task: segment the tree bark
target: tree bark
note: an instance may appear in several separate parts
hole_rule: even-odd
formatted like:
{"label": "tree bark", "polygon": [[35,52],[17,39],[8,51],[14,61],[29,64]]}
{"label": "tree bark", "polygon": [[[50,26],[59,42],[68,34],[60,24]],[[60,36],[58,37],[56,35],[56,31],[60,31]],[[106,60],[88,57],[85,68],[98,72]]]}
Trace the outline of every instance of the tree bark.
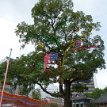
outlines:
{"label": "tree bark", "polygon": [[64,107],[72,107],[70,99],[71,95],[70,88],[71,84],[69,80],[65,80],[64,83],[65,87],[65,91],[64,102]]}

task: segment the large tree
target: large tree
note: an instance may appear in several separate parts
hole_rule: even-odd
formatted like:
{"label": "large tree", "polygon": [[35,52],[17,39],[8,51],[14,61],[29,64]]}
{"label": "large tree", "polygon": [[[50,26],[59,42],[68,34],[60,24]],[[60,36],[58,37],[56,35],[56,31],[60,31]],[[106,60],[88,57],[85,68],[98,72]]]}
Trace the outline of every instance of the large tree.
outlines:
{"label": "large tree", "polygon": [[[70,103],[70,99],[72,95],[71,91],[71,87],[73,82],[86,80],[91,78],[98,68],[104,68],[105,66],[104,67],[105,62],[103,58],[104,54],[103,52],[104,48],[104,43],[100,36],[98,35],[93,35],[93,31],[94,32],[99,29],[100,25],[99,22],[94,23],[91,15],[86,15],[81,11],[73,11],[73,5],[72,0],[39,0],[32,9],[32,18],[34,19],[34,23],[32,25],[26,24],[28,23],[23,22],[17,25],[16,33],[23,45],[24,46],[30,43],[30,42],[34,44],[34,46],[36,42],[36,50],[37,51],[32,54],[30,54],[26,57],[23,56],[19,59],[15,61],[15,67],[17,68],[15,71],[20,80],[23,79],[21,83],[25,85],[26,87],[32,84],[36,84],[37,83],[43,90],[44,91],[53,96],[57,96],[64,98],[64,107],[71,107]],[[58,53],[59,59],[59,64],[57,69],[51,68],[46,72],[40,64],[42,65],[43,63],[43,58],[46,52],[45,47],[44,49],[46,43],[50,49],[50,51],[54,51]],[[47,86],[51,83],[59,83],[59,92],[57,93],[51,93],[46,90],[46,86]],[[76,46],[77,41],[81,42],[81,46]],[[44,42],[42,47],[38,44],[42,41]]]}

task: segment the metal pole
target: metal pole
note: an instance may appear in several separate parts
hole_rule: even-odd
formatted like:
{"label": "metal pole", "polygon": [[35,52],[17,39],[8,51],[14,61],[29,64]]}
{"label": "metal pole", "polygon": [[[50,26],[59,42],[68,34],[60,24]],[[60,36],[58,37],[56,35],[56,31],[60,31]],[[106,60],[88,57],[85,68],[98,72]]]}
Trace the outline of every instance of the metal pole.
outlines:
{"label": "metal pole", "polygon": [[42,95],[41,98],[41,106],[39,107],[42,107]]}
{"label": "metal pole", "polygon": [[0,107],[2,107],[3,94],[6,82],[7,76],[9,65],[11,55],[12,49],[10,49],[10,54],[8,60],[7,58],[7,63],[6,70],[4,76],[3,88],[2,89],[0,101]]}

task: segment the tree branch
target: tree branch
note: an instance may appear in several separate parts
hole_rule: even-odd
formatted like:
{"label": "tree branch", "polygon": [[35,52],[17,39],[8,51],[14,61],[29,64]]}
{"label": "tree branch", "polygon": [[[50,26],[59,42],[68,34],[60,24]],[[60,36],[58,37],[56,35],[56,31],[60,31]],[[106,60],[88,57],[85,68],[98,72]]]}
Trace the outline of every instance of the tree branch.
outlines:
{"label": "tree branch", "polygon": [[65,31],[63,30],[61,31],[64,33],[65,37],[66,44],[67,42],[67,35]]}
{"label": "tree branch", "polygon": [[[55,29],[54,24],[56,23],[55,19],[57,18],[51,19],[53,18],[50,18],[51,22],[49,25],[52,27],[53,31],[53,36],[54,34],[53,39],[54,41],[58,47],[58,50],[60,50],[60,44],[59,44],[57,39],[55,38],[56,34],[56,27]],[[56,17],[57,17],[57,16],[56,15]]]}
{"label": "tree branch", "polygon": [[64,97],[65,94],[63,88],[63,84],[59,83],[59,88],[60,92]]}
{"label": "tree branch", "polygon": [[70,83],[72,83],[76,81],[77,80],[79,79],[77,78],[73,79],[70,79]]}
{"label": "tree branch", "polygon": [[50,95],[54,97],[62,97],[62,95],[57,93],[51,93],[44,88],[40,83],[37,83],[41,88],[43,91]]}

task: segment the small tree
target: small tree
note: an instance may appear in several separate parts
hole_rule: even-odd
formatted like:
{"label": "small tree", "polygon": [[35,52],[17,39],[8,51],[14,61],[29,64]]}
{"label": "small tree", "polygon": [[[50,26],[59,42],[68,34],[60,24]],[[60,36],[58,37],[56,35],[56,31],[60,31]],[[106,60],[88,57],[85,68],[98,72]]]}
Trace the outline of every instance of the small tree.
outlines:
{"label": "small tree", "polygon": [[54,103],[51,103],[49,107],[58,107],[58,105]]}
{"label": "small tree", "polygon": [[103,89],[96,88],[92,93],[86,93],[86,94],[88,97],[96,99],[99,98],[102,94],[106,94],[107,92],[107,87],[106,87]]}
{"label": "small tree", "polygon": [[33,90],[32,93],[32,98],[35,99],[39,99],[40,101],[41,97],[40,89],[35,89],[37,90]]}
{"label": "small tree", "polygon": [[97,88],[91,93],[88,93],[86,94],[88,97],[96,99],[101,96],[102,92],[102,90]]}

